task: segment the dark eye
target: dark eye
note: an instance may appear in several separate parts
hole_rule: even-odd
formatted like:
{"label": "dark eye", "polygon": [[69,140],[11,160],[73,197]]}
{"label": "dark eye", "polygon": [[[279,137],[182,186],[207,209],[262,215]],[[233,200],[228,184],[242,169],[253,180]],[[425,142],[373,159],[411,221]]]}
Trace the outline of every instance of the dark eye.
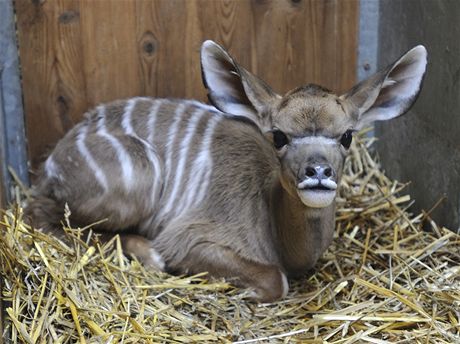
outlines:
{"label": "dark eye", "polygon": [[352,130],[347,130],[342,136],[340,140],[340,142],[344,148],[348,149],[350,146],[352,142]]}
{"label": "dark eye", "polygon": [[288,144],[288,140],[287,136],[281,131],[276,129],[273,132],[273,137],[274,147],[278,150],[282,148],[286,145]]}

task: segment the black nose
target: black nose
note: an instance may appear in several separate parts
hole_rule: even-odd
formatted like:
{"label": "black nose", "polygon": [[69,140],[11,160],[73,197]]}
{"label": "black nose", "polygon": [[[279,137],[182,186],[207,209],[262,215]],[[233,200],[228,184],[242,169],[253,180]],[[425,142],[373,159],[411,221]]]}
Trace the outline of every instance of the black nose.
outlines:
{"label": "black nose", "polygon": [[328,164],[311,164],[306,167],[305,171],[305,175],[310,178],[316,178],[320,180],[322,179],[326,179],[334,177],[335,175],[333,168]]}

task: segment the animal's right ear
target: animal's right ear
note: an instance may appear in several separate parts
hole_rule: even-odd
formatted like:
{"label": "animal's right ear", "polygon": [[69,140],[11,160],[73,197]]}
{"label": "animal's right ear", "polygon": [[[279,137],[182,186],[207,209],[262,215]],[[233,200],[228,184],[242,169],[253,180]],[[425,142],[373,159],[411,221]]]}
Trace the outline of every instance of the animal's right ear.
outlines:
{"label": "animal's right ear", "polygon": [[203,82],[208,91],[208,98],[212,104],[222,111],[234,115],[247,117],[259,125],[263,132],[270,129],[266,116],[270,107],[281,97],[274,92],[266,83],[237,64],[229,54],[220,46],[213,41],[207,40],[202,44],[201,53],[201,62]]}

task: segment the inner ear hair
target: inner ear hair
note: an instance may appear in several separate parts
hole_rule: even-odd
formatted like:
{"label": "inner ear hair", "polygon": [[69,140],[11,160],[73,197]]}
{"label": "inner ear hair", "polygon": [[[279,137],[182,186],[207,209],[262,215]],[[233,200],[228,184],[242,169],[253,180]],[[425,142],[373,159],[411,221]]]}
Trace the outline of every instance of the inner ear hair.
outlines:
{"label": "inner ear hair", "polygon": [[228,114],[247,117],[259,125],[262,131],[270,130],[268,124],[270,121],[267,117],[271,114],[268,110],[280,97],[263,81],[239,65],[224,49],[214,42],[210,41],[205,41],[202,46],[201,55],[202,74],[204,83],[208,91],[208,97],[213,105],[222,111]]}

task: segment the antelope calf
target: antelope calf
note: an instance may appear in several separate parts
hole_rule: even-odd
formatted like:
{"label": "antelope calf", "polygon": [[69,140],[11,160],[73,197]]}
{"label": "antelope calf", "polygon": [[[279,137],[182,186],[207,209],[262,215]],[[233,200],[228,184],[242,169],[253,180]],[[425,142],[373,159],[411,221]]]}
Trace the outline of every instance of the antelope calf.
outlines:
{"label": "antelope calf", "polygon": [[423,45],[413,48],[395,62],[339,97],[323,87],[311,84],[294,89],[283,96],[276,94],[268,85],[239,65],[222,47],[211,41],[204,41],[201,51],[201,63],[204,82],[213,107],[194,101],[145,98],[134,98],[101,105],[87,113],[85,119],[74,127],[57,145],[45,163],[31,202],[26,210],[36,228],[54,231],[59,228],[66,202],[71,210],[71,222],[79,227],[107,218],[94,229],[109,236],[120,235],[125,252],[158,269],[181,273],[195,273],[206,271],[215,276],[228,278],[238,285],[251,288],[255,299],[266,303],[284,297],[288,290],[287,276],[296,276],[309,270],[332,241],[335,221],[335,199],[342,172],[343,162],[352,141],[353,132],[378,120],[388,120],[406,112],[418,96],[426,66],[427,54]]}

